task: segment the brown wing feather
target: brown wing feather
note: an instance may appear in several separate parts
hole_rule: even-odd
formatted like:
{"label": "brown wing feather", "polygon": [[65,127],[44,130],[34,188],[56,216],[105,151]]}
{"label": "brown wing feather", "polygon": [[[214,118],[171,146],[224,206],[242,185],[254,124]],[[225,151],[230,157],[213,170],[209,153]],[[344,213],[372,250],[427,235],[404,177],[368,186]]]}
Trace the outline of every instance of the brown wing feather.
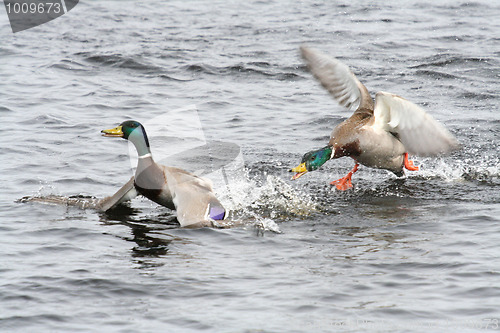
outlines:
{"label": "brown wing feather", "polygon": [[365,86],[361,83],[347,66],[338,60],[328,56],[315,49],[304,47],[300,47],[301,55],[306,60],[308,67],[313,75],[334,98],[340,105],[354,111],[373,112],[374,105],[373,100]]}

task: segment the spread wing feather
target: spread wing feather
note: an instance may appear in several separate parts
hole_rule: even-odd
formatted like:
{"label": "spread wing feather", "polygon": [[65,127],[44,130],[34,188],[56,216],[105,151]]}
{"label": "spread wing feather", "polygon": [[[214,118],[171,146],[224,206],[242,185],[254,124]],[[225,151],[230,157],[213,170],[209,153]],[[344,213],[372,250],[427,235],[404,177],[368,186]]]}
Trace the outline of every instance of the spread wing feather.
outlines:
{"label": "spread wing feather", "polygon": [[356,77],[349,68],[349,67],[338,60],[322,53],[315,49],[304,47],[300,47],[301,55],[306,61],[311,72],[322,85],[336,100],[342,106],[353,111],[361,109],[373,110],[373,101],[366,88]]}
{"label": "spread wing feather", "polygon": [[138,195],[134,185],[134,177],[131,177],[131,179],[117,191],[114,195],[101,199],[97,205],[98,209],[105,211],[109,210],[113,208],[126,201],[128,201],[134,198]]}
{"label": "spread wing feather", "polygon": [[434,156],[449,152],[458,148],[459,144],[452,134],[432,117],[418,106],[411,102],[399,96],[384,92],[378,92],[375,99],[374,118],[374,126],[387,131],[397,134],[403,144],[409,153],[422,156]]}

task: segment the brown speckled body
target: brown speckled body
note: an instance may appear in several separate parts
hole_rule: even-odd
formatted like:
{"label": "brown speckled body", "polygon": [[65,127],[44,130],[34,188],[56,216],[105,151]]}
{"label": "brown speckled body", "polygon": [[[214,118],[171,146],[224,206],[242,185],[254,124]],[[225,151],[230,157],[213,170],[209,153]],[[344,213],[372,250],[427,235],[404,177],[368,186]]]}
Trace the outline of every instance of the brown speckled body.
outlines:
{"label": "brown speckled body", "polygon": [[341,123],[333,130],[329,144],[334,147],[334,152],[332,158],[337,158],[347,156],[352,158],[359,163],[368,167],[390,170],[399,176],[403,176],[403,163],[405,148],[396,135],[382,130],[378,131],[371,126],[373,122],[373,111],[366,108],[354,112],[352,116]]}

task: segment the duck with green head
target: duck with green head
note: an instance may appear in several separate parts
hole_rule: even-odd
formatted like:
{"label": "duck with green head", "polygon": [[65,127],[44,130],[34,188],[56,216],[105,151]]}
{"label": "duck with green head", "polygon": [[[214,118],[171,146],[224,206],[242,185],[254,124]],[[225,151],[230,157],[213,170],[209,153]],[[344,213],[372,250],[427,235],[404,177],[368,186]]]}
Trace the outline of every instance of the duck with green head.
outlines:
{"label": "duck with green head", "polygon": [[332,147],[328,146],[315,150],[306,153],[303,157],[300,165],[290,171],[297,172],[292,178],[293,180],[297,179],[306,173],[310,171],[314,171],[318,169],[331,158],[332,151]]}
{"label": "duck with green head", "polygon": [[104,199],[100,202],[101,210],[106,211],[115,207],[121,203],[131,199],[139,194],[161,205],[177,211],[177,219],[182,227],[211,226],[213,221],[224,220],[227,212],[213,192],[211,182],[179,168],[165,166],[156,163],[153,159],[147,135],[144,127],[137,121],[129,120],[123,122],[115,128],[101,131],[105,137],[118,137],[128,140],[133,143],[138,153],[138,164],[134,177],[112,196]]}
{"label": "duck with green head", "polygon": [[377,92],[374,103],[367,89],[356,77],[345,64],[314,49],[302,47],[301,52],[302,56],[306,61],[311,72],[336,100],[341,105],[355,112],[347,119],[334,128],[327,146],[317,150],[310,151],[303,156],[300,165],[289,170],[296,173],[291,179],[297,179],[310,171],[318,170],[327,160],[343,157],[351,157],[355,162],[355,166],[346,176],[330,183],[340,190],[345,190],[352,187],[351,177],[357,171],[360,164],[370,167],[389,170],[399,176],[404,176],[404,169],[415,171],[419,169],[408,158],[409,153],[422,156],[438,156],[458,149],[459,143],[449,131],[418,106],[397,95],[384,92]]}

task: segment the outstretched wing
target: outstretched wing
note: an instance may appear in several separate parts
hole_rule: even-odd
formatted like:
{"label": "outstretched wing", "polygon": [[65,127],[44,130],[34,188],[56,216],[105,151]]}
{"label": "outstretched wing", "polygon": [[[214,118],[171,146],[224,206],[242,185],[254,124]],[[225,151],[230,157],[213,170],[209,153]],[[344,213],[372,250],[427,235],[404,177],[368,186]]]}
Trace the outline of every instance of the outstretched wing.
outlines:
{"label": "outstretched wing", "polygon": [[311,72],[336,100],[342,106],[353,111],[362,109],[369,110],[373,110],[373,101],[366,87],[357,79],[348,66],[336,59],[328,56],[315,49],[304,47],[300,47],[301,55],[306,61]]}
{"label": "outstretched wing", "polygon": [[409,153],[422,156],[430,156],[437,155],[449,152],[458,148],[459,144],[453,135],[443,126],[418,106],[407,100],[399,96],[384,92],[378,92],[375,99],[374,118],[374,126],[397,135]]}
{"label": "outstretched wing", "polygon": [[165,167],[165,172],[169,189],[172,195],[173,200],[177,213],[177,218],[182,227],[190,226],[194,224],[201,225],[211,225],[211,220],[224,220],[226,212],[223,206],[213,193],[212,186],[209,180],[199,177],[181,169],[170,167]]}
{"label": "outstretched wing", "polygon": [[99,210],[106,211],[113,208],[122,203],[130,200],[134,198],[138,195],[134,185],[134,177],[130,177],[132,178],[113,195],[102,199],[98,202],[97,207]]}

